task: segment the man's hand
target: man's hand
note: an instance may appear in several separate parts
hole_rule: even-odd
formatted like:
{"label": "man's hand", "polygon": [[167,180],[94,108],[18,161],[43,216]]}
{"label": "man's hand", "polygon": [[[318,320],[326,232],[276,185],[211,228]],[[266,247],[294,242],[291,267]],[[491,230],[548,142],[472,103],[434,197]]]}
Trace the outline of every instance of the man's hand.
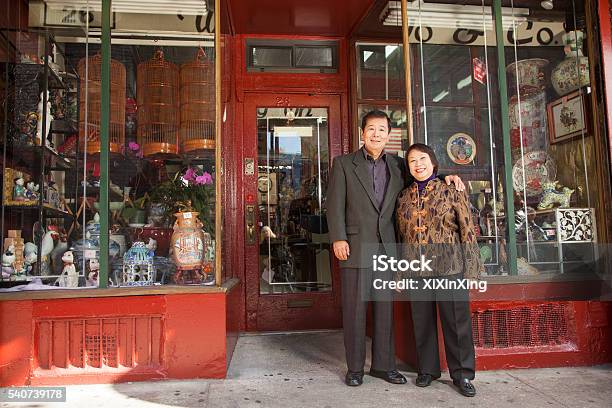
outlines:
{"label": "man's hand", "polygon": [[463,191],[465,190],[465,186],[463,182],[459,176],[457,175],[449,175],[451,176],[446,176],[445,179],[444,179],[448,186],[449,184],[450,186],[451,182],[455,184],[456,189],[459,191]]}
{"label": "man's hand", "polygon": [[340,260],[343,261],[347,260],[350,254],[350,250],[349,245],[347,241],[334,241],[333,244],[333,248],[335,256]]}

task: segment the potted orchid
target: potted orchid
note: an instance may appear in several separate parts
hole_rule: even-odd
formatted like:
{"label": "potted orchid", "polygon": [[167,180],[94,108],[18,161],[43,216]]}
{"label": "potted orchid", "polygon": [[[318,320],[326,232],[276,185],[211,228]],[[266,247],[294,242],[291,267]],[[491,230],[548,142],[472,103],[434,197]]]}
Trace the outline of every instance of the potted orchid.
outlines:
{"label": "potted orchid", "polygon": [[175,173],[173,177],[157,185],[150,193],[150,201],[157,203],[163,203],[168,216],[181,211],[181,205],[190,201],[192,210],[198,213],[205,231],[210,232],[214,237],[214,196],[215,188],[212,175],[198,167],[189,166],[182,171]]}

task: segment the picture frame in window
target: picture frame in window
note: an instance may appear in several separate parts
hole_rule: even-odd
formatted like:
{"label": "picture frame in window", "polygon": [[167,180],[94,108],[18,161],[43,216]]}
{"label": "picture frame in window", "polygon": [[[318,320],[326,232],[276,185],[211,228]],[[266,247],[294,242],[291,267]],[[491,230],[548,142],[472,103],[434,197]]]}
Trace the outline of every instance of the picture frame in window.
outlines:
{"label": "picture frame in window", "polygon": [[578,90],[553,101],[547,104],[548,131],[550,144],[553,144],[570,140],[583,134],[589,135],[588,99],[582,89]]}

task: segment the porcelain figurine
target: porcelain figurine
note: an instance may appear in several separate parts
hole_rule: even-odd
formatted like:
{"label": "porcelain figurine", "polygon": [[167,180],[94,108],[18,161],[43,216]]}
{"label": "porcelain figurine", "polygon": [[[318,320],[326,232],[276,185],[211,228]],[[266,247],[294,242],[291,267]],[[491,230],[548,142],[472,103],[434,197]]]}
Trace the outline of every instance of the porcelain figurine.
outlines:
{"label": "porcelain figurine", "polygon": [[22,177],[18,177],[14,179],[13,196],[13,200],[16,201],[25,201],[27,200],[26,193],[26,189],[24,186],[25,182],[23,178]]}
{"label": "porcelain figurine", "polygon": [[38,112],[39,116],[38,118],[36,132],[37,144],[43,146],[42,139],[45,139],[45,145],[51,147],[51,144],[47,137],[48,137],[50,129],[50,125],[54,118],[51,113],[51,102],[49,99],[49,91],[47,91],[47,103],[45,108],[46,114],[46,121],[43,134],[43,96],[41,92],[40,99],[38,105]]}
{"label": "porcelain figurine", "polygon": [[34,183],[34,181],[29,181],[26,185],[26,190],[25,194],[27,199],[30,200],[37,200],[38,198],[39,184]]}
{"label": "porcelain figurine", "polygon": [[537,208],[541,210],[553,208],[554,204],[559,204],[559,208],[568,208],[570,204],[571,195],[576,191],[567,187],[563,187],[560,192],[556,189],[557,181],[551,182],[542,182],[543,190],[543,194],[539,204],[538,204]]}
{"label": "porcelain figurine", "polygon": [[50,255],[53,250],[55,246],[55,241],[59,239],[59,233],[53,229],[49,229],[43,237],[41,245],[41,276],[48,276],[52,274],[50,263]]}
{"label": "porcelain figurine", "polygon": [[147,244],[146,243],[146,247],[149,251],[149,256],[154,257],[155,255],[155,251],[157,248],[157,241],[152,238],[149,238],[149,240]]}
{"label": "porcelain figurine", "polygon": [[91,287],[99,287],[99,274],[100,266],[98,258],[93,258],[89,260],[88,267],[86,286]]}
{"label": "porcelain figurine", "polygon": [[13,245],[10,245],[7,249],[2,255],[2,261],[1,259],[2,269],[2,279],[9,279],[14,272],[15,272],[14,267],[14,263],[16,258],[15,255],[15,249]]}
{"label": "porcelain figurine", "polygon": [[60,287],[66,287],[73,288],[78,287],[78,276],[74,262],[74,257],[72,251],[66,251],[62,257],[62,261],[64,262],[64,266],[61,274],[57,281]]}
{"label": "porcelain figurine", "polygon": [[63,229],[57,232],[59,235],[57,243],[54,247],[50,254],[50,259],[54,276],[55,275],[59,275],[61,272],[63,267],[62,258],[63,254],[68,250],[67,235]]}
{"label": "porcelain figurine", "polygon": [[551,75],[551,81],[555,89],[559,96],[563,96],[582,87],[590,84],[588,57],[584,56],[582,52],[582,46],[585,34],[581,31],[571,31],[563,35],[565,59],[554,68]]}

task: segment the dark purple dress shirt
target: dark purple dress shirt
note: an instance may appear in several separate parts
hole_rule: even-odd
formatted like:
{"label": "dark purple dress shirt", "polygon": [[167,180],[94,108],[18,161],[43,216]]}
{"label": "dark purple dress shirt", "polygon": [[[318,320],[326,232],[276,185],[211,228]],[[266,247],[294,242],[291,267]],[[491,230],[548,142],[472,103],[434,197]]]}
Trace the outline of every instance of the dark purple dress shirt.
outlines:
{"label": "dark purple dress shirt", "polygon": [[390,176],[386,161],[386,153],[384,152],[375,160],[363,147],[362,150],[368,164],[369,173],[372,177],[374,194],[379,210],[381,210],[388,185]]}

